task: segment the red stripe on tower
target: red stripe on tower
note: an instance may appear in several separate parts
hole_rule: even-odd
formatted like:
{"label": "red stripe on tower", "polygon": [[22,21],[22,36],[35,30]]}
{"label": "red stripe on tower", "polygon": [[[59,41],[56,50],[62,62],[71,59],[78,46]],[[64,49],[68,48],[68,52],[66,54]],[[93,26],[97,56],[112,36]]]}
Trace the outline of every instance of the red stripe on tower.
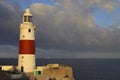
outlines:
{"label": "red stripe on tower", "polygon": [[33,40],[20,40],[19,50],[19,54],[35,54],[35,41]]}

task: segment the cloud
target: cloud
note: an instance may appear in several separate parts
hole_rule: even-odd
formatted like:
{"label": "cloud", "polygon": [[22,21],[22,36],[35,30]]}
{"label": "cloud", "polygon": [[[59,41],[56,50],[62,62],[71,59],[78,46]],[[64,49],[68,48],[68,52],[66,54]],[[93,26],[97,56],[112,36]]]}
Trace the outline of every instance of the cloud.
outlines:
{"label": "cloud", "polygon": [[[101,0],[91,0],[93,1],[87,0],[88,2],[88,3],[90,6],[93,5],[91,6],[96,5],[96,7],[99,7],[104,9],[108,11],[113,11],[115,8],[116,4],[118,4],[118,1],[116,0],[103,0],[105,1]],[[86,1],[86,0],[85,0],[85,1]]]}
{"label": "cloud", "polygon": [[[49,46],[55,47],[53,46],[58,47],[62,47],[67,46],[66,47],[70,44],[72,47],[71,43],[72,44],[74,45],[74,41],[75,43],[79,41],[80,43],[81,44],[82,44],[81,40],[83,39],[77,36],[81,35],[81,37],[83,37],[82,33],[85,33],[82,31],[87,30],[88,32],[88,29],[92,29],[92,27],[94,27],[93,17],[86,13],[84,14],[81,13],[81,15],[79,12],[74,14],[75,13],[69,12],[71,11],[58,10],[58,9],[54,7],[55,8],[48,7],[48,5],[41,6],[44,4],[38,4],[40,5],[33,4],[31,7],[31,9],[33,13],[33,15],[35,19],[34,19],[37,25],[35,26],[38,26],[37,29],[38,32],[37,33],[41,35],[38,36],[37,37],[42,41],[40,41],[44,48],[44,44],[46,48],[47,47],[51,47]],[[42,8],[46,10],[47,10],[46,7],[50,9],[48,10],[52,10],[50,11],[46,11],[46,13],[42,12],[43,11],[39,8]],[[34,12],[36,8],[34,8],[35,6],[39,9],[36,14],[36,12]],[[68,44],[63,46],[61,44]],[[42,14],[40,13],[44,13],[44,15]],[[38,37],[40,36],[40,38]],[[80,26],[81,25],[83,26]],[[43,40],[44,39],[46,40]]]}
{"label": "cloud", "polygon": [[[106,11],[110,11],[115,9],[115,4],[116,6],[117,1],[107,0],[101,1],[103,0],[74,0],[76,1],[70,0],[54,0],[54,1],[56,5],[54,6],[50,6],[46,4],[36,3],[31,5],[30,7],[33,14],[34,18],[37,28],[37,34],[40,34],[38,35],[37,36],[37,40],[41,43],[37,45],[41,47],[41,48],[50,49],[55,49],[68,50],[73,51],[71,50],[86,51],[119,51],[119,48],[115,48],[117,45],[118,47],[120,43],[118,38],[118,36],[116,41],[116,35],[108,28],[104,28],[97,25],[92,14],[93,13],[99,8],[102,8],[106,10]],[[98,8],[93,8],[96,7]]]}
{"label": "cloud", "polygon": [[[95,57],[99,56],[104,57],[104,55],[102,52],[106,53],[105,56],[111,57],[113,51],[114,52],[119,52],[120,50],[120,33],[119,29],[113,29],[113,27],[111,31],[111,27],[105,28],[101,26],[100,25],[99,27],[94,18],[93,12],[94,13],[100,9],[104,9],[107,12],[115,11],[115,7],[119,5],[119,1],[115,0],[53,0],[53,3],[55,3],[55,5],[51,5],[39,3],[34,3],[30,5],[30,8],[33,15],[33,22],[36,26],[36,47],[37,45],[36,51],[38,56],[43,57],[47,57],[45,56],[52,57],[80,57],[91,57]],[[0,2],[0,24],[1,22],[0,31],[1,40],[0,38],[0,44],[3,45],[18,46],[19,32],[19,25],[20,25],[23,12],[18,4],[19,3],[14,2],[10,4],[3,0],[1,1]],[[89,55],[88,52],[92,52]],[[13,51],[15,50],[11,49],[9,49]],[[107,52],[111,52],[112,53],[107,53]],[[116,55],[120,56],[117,54],[116,54]],[[117,56],[112,56],[115,57]]]}
{"label": "cloud", "polygon": [[86,10],[91,11],[92,8],[94,12],[94,9],[98,8],[102,8],[108,11],[110,11],[116,8],[114,7],[119,4],[119,0],[73,0],[75,1],[71,0],[53,0],[58,6],[59,4],[61,8],[62,7],[63,9],[72,10],[76,9],[74,10],[78,9],[79,11],[80,9],[84,10],[82,9]]}
{"label": "cloud", "polygon": [[18,50],[16,46],[6,45],[0,45],[0,58],[15,58],[18,56],[17,52],[18,54]]}

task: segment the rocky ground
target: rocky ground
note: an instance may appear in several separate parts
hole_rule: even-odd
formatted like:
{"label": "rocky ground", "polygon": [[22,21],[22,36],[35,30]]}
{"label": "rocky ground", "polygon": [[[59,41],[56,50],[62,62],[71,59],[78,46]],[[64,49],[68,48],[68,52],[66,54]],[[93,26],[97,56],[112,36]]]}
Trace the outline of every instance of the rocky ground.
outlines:
{"label": "rocky ground", "polygon": [[0,80],[31,80],[27,77],[25,75],[23,78],[17,79],[11,79],[10,73],[6,72],[0,71]]}

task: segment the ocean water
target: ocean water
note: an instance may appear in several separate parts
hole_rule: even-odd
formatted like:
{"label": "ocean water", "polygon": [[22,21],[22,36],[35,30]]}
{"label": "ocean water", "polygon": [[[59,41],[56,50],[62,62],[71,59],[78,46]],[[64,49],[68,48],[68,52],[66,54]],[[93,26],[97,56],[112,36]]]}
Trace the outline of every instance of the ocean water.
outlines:
{"label": "ocean water", "polygon": [[[75,79],[76,80],[120,80],[120,59],[38,59],[36,61],[38,66],[39,65],[46,65],[52,63],[57,63],[71,66],[73,68],[73,72]],[[0,59],[0,65],[17,65],[17,59]]]}

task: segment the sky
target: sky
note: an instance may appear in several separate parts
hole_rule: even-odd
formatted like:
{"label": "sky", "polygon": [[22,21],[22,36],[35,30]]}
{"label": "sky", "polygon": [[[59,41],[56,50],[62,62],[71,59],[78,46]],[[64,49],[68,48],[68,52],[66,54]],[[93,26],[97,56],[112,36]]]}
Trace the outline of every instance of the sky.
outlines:
{"label": "sky", "polygon": [[22,16],[24,12],[25,9],[29,7],[33,16],[33,24],[36,25],[36,54],[37,58],[120,58],[120,0],[0,0],[0,58],[17,58],[18,54],[19,38],[19,27],[22,21]]}

